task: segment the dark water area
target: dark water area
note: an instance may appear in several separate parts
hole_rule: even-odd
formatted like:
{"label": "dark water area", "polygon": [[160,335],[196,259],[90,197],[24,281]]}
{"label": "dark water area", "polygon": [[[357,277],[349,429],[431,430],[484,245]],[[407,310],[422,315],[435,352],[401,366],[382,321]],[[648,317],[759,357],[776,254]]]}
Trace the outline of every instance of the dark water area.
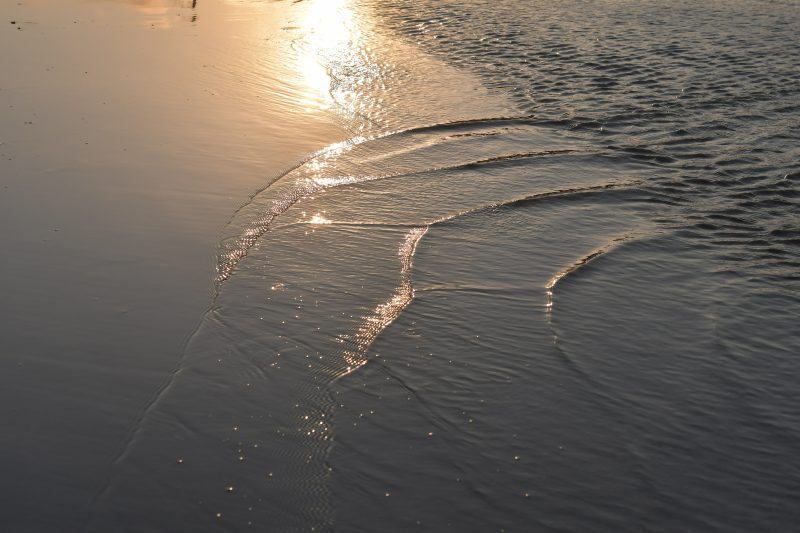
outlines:
{"label": "dark water area", "polygon": [[[506,191],[536,191],[551,179],[569,187],[582,178],[613,180],[629,174],[641,180],[633,186],[586,195],[574,192],[462,216],[430,229],[414,257],[415,300],[370,348],[376,358],[360,372],[335,384],[344,405],[331,463],[340,470],[333,484],[343,519],[340,530],[363,531],[387,516],[396,530],[515,531],[793,531],[799,518],[794,502],[800,492],[800,464],[794,456],[800,430],[795,386],[800,350],[800,217],[798,207],[800,106],[800,19],[796,3],[733,2],[729,3],[501,2],[401,2],[378,9],[386,24],[430,52],[480,76],[487,86],[511,98],[535,128],[563,135],[587,154],[537,154],[506,161],[526,180]],[[487,188],[480,166],[470,173],[475,187]]]}
{"label": "dark water area", "polygon": [[[175,171],[165,184],[193,183],[191,200],[177,193],[164,201],[178,221],[190,217],[193,240],[169,274],[140,274],[164,282],[139,294],[153,308],[163,301],[161,313],[141,313],[139,329],[111,319],[107,326],[134,339],[142,327],[159,327],[160,335],[127,351],[97,340],[112,361],[63,356],[56,365],[38,342],[39,379],[71,364],[76,375],[63,379],[63,390],[43,394],[26,417],[7,409],[13,436],[50,441],[97,420],[108,434],[66,438],[71,449],[39,444],[41,453],[58,450],[24,489],[51,505],[8,522],[12,531],[160,532],[165,531],[795,531],[800,519],[796,504],[800,490],[800,405],[795,382],[800,369],[800,40],[800,12],[793,2],[487,2],[343,0],[265,3],[241,1],[216,3],[144,2],[143,22],[212,51],[213,75],[195,66],[184,71],[208,96],[212,84],[226,97],[196,104],[213,111],[175,129],[192,133],[197,148],[157,160]],[[90,387],[79,416],[56,404],[93,375],[89,367],[118,379]],[[136,378],[115,371],[114,360],[152,346],[162,347],[135,364]],[[70,414],[63,426],[35,430],[46,414]],[[179,232],[154,231],[162,248],[186,241]],[[141,220],[131,214],[106,230],[112,238]],[[69,509],[52,506],[78,485],[82,492]],[[6,323],[32,324],[32,313],[8,314]],[[15,387],[10,377],[6,389],[31,399],[35,386]],[[208,260],[183,281],[178,266]],[[153,264],[147,248],[132,247],[139,264]],[[92,465],[91,475],[62,466],[73,460]],[[155,226],[169,219],[141,200]],[[30,465],[2,467],[20,481]],[[106,271],[97,253],[84,269]],[[64,322],[79,327],[101,311]],[[134,289],[105,289],[125,301]],[[18,309],[26,309],[24,291],[14,289]]]}

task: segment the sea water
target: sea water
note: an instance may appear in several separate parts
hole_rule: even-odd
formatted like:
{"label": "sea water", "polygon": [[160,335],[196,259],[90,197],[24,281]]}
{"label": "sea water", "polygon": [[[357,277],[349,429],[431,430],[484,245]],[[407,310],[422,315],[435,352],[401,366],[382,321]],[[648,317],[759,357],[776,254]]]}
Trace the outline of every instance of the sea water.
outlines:
{"label": "sea water", "polygon": [[209,306],[179,356],[175,369],[133,422],[90,514],[91,531],[758,531],[791,531],[798,520],[800,413],[795,383],[800,366],[800,278],[798,200],[800,141],[800,15],[793,2],[551,2],[339,1],[309,3],[308,18],[284,27],[298,56],[310,58],[302,74],[320,86],[349,138],[316,151],[244,196],[221,231]]}

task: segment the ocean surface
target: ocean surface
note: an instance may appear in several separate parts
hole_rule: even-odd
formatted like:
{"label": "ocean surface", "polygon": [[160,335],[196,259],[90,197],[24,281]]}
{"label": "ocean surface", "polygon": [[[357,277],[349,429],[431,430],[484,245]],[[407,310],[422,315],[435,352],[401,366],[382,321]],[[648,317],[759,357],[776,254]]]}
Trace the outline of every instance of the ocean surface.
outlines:
{"label": "ocean surface", "polygon": [[[76,480],[40,472],[37,484],[23,487],[35,502],[24,519],[4,510],[11,531],[163,532],[170,531],[740,532],[792,532],[800,525],[800,392],[800,9],[793,1],[661,2],[358,0],[152,2],[122,43],[141,42],[143,32],[160,32],[214,51],[186,72],[215,69],[205,81],[226,80],[218,100],[192,109],[207,118],[184,127],[197,135],[186,169],[203,170],[221,157],[226,167],[206,174],[191,201],[179,191],[165,205],[197,219],[194,251],[205,249],[209,261],[181,291],[157,283],[148,301],[175,311],[159,319],[172,346],[143,363],[123,403],[108,383],[79,404],[86,421],[114,418],[121,429],[86,440],[103,452],[73,509],[36,508],[36,498],[68,493]],[[69,426],[39,435],[37,427],[69,391],[43,398],[22,425],[13,410],[3,411],[14,429],[0,442],[11,450],[14,434],[57,439]],[[88,456],[77,445],[48,460],[57,465]],[[45,346],[39,359],[45,368],[70,368],[69,360],[49,363]],[[26,464],[6,462],[2,468],[24,480]],[[181,284],[178,265],[161,279]],[[229,22],[204,32],[216,16]],[[172,79],[167,62],[157,80]],[[140,220],[132,214],[119,229]],[[183,87],[173,83],[176,103]]]}

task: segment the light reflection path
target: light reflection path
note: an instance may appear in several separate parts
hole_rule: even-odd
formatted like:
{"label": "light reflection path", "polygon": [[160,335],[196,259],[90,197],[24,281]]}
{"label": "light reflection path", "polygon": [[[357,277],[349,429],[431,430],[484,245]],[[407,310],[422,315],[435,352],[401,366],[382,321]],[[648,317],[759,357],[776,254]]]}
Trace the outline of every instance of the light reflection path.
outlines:
{"label": "light reflection path", "polygon": [[375,104],[379,93],[378,88],[385,88],[385,82],[396,75],[395,67],[376,54],[366,30],[371,24],[363,11],[357,11],[351,0],[311,0],[306,7],[305,15],[300,25],[303,30],[302,36],[293,41],[293,48],[296,52],[296,69],[307,89],[306,96],[298,101],[298,105],[306,109],[323,109],[332,111],[340,116],[353,135],[380,128]]}
{"label": "light reflection path", "polygon": [[298,46],[297,69],[305,83],[312,91],[312,95],[301,105],[330,107],[334,102],[334,96],[332,92],[334,80],[332,76],[337,64],[355,64],[356,68],[349,74],[355,78],[362,77],[368,63],[360,60],[358,51],[362,46],[359,26],[348,0],[313,0],[307,7],[305,17],[301,25],[304,29],[304,36],[296,42]]}

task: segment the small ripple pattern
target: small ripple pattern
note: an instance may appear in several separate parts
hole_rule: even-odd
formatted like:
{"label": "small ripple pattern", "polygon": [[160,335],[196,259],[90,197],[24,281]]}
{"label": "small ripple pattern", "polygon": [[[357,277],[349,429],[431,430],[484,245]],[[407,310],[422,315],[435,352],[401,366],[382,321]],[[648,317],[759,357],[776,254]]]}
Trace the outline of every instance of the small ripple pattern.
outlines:
{"label": "small ripple pattern", "polygon": [[654,202],[682,207],[670,219],[722,257],[726,269],[797,283],[798,266],[798,183],[800,179],[800,40],[800,13],[795,2],[738,1],[714,4],[680,1],[657,6],[650,2],[619,3],[615,2],[421,2],[400,1],[379,9],[387,25],[458,66],[477,72],[488,86],[511,96],[525,112],[534,113],[542,122],[580,132],[604,144],[610,156],[625,157],[659,166],[661,175],[650,184]]}

